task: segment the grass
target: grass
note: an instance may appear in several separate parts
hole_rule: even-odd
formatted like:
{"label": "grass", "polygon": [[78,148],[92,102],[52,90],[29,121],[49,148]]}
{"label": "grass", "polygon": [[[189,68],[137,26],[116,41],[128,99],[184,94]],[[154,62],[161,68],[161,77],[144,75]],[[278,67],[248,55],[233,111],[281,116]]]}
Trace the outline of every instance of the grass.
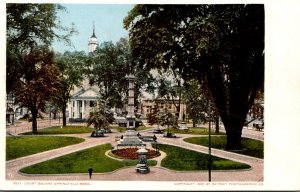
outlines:
{"label": "grass", "polygon": [[[152,143],[153,147],[157,147],[161,150],[165,152],[167,154],[166,158],[162,159],[161,166],[165,167],[172,170],[182,171],[203,170],[208,170],[208,155],[190,150],[174,146],[161,144],[153,144]],[[250,168],[250,165],[229,160],[223,158],[215,157],[217,156],[212,156],[212,170],[226,170],[245,169]]]}
{"label": "grass", "polygon": [[[137,163],[137,161],[128,160],[124,160],[120,161],[110,158],[105,155],[105,152],[111,149],[113,147],[109,144],[101,145],[73,153],[60,157],[50,160],[37,164],[21,169],[21,172],[31,174],[53,174],[76,173],[87,173],[89,167],[93,167],[94,173],[99,173],[110,172],[126,166],[135,166]],[[149,165],[156,165],[156,161],[149,161]]]}
{"label": "grass", "polygon": [[70,145],[76,144],[84,141],[84,139],[80,138],[69,137],[55,136],[57,137],[51,136],[21,136],[19,137],[7,137],[6,140],[6,160],[10,160],[30,155],[58,148],[64,147]]}
{"label": "grass", "polygon": [[[86,133],[90,133],[94,130],[93,129],[88,127],[82,126],[73,126],[67,125],[69,126],[63,126],[62,128],[59,126],[55,126],[43,129],[39,129],[36,135],[40,135],[55,134],[75,134]],[[26,132],[28,133],[24,133],[24,135],[31,135],[34,133],[30,132]]]}
{"label": "grass", "polygon": [[[112,126],[108,127],[111,129],[115,129],[119,132],[121,133],[126,131],[126,128],[124,127]],[[141,126],[139,127],[138,128],[137,126],[136,131],[140,131],[148,129],[152,128],[151,127],[147,127]]]}
{"label": "grass", "polygon": [[[241,154],[259,158],[263,158],[264,156],[264,142],[262,141],[246,138],[242,138],[242,143],[243,149],[241,150],[235,151],[231,151],[233,152]],[[211,137],[211,147],[214,148],[224,150],[226,145],[227,139],[226,141],[226,136],[221,136],[223,137]],[[192,138],[187,138],[183,140],[190,143],[191,143],[208,147],[208,137],[190,137]]]}
{"label": "grass", "polygon": [[126,128],[125,127],[111,126],[108,128],[118,130],[116,131],[121,133],[126,131]]}
{"label": "grass", "polygon": [[[185,130],[181,130],[176,128],[169,128],[169,131],[173,133],[186,134],[205,135],[209,135],[208,130],[207,128],[201,128],[201,127],[199,128],[195,127],[197,128],[192,127],[194,128],[189,128]],[[221,132],[217,133],[213,132],[215,131],[211,131],[211,134],[214,135],[224,135],[226,134]],[[166,127],[165,131],[166,133],[168,129]]]}
{"label": "grass", "polygon": [[137,127],[136,131],[141,131],[152,128],[153,127],[140,126],[138,127]]}

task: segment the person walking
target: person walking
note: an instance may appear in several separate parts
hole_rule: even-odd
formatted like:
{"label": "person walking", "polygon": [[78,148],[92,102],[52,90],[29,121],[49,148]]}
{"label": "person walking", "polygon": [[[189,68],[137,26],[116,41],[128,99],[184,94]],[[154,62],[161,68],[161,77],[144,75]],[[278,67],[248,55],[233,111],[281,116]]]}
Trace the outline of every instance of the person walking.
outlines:
{"label": "person walking", "polygon": [[90,179],[91,179],[93,171],[93,168],[90,167],[88,170]]}

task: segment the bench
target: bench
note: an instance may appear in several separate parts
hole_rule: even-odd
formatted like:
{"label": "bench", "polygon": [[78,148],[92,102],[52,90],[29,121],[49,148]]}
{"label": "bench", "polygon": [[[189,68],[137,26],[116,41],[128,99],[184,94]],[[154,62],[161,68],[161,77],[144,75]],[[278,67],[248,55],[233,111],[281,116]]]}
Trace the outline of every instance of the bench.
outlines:
{"label": "bench", "polygon": [[140,139],[145,142],[156,142],[157,138],[155,135],[153,136],[139,136]]}
{"label": "bench", "polygon": [[160,134],[164,133],[164,130],[159,129],[155,129],[154,131],[153,129],[153,133]]}
{"label": "bench", "polygon": [[164,136],[165,137],[172,138],[176,138],[176,135],[173,133],[166,133],[168,132],[164,133],[163,137]]}
{"label": "bench", "polygon": [[104,137],[104,133],[100,131],[93,131],[91,135],[91,137]]}

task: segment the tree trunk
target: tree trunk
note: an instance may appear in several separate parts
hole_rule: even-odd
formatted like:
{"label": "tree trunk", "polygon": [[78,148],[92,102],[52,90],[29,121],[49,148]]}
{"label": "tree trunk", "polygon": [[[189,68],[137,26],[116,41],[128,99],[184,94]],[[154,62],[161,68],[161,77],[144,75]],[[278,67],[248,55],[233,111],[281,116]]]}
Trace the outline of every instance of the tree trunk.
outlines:
{"label": "tree trunk", "polygon": [[216,119],[215,132],[218,133],[219,133],[219,117],[217,114]]}
{"label": "tree trunk", "polygon": [[62,110],[63,118],[63,126],[66,126],[66,106],[63,106]]}
{"label": "tree trunk", "polygon": [[242,149],[241,138],[242,134],[242,130],[240,129],[229,129],[226,131],[227,139],[226,150],[238,150]]}
{"label": "tree trunk", "polygon": [[197,119],[193,118],[193,127],[196,127],[196,120]]}
{"label": "tree trunk", "polygon": [[31,110],[32,118],[32,130],[33,134],[37,134],[37,119],[38,111],[36,110]]}
{"label": "tree trunk", "polygon": [[54,110],[53,115],[53,119],[57,119],[57,110]]}

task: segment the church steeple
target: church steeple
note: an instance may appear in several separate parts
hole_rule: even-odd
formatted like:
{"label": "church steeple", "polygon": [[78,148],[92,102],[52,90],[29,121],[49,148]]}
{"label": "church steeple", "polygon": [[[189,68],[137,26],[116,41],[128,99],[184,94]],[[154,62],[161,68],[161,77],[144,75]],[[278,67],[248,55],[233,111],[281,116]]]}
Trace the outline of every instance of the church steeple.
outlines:
{"label": "church steeple", "polygon": [[89,52],[91,52],[95,51],[98,45],[98,40],[95,34],[95,25],[93,21],[93,33],[91,37],[90,38],[88,45]]}
{"label": "church steeple", "polygon": [[93,33],[91,37],[92,38],[97,38],[95,34],[95,22],[93,22]]}

